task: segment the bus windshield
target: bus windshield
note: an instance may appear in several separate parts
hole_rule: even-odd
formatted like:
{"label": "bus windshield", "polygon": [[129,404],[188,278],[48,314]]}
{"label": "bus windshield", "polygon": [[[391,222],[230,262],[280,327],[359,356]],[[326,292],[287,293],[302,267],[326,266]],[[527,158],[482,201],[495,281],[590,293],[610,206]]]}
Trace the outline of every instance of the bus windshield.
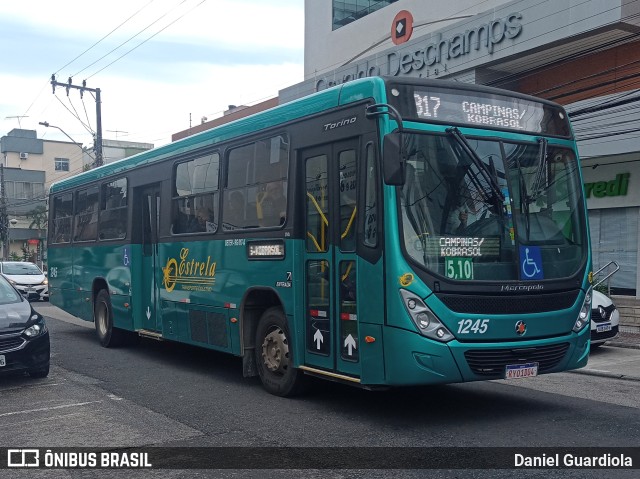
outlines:
{"label": "bus windshield", "polygon": [[406,253],[414,263],[432,273],[451,280],[532,281],[566,278],[576,274],[587,259],[588,245],[577,159],[571,149],[548,144],[545,138],[527,143],[464,136],[456,129],[449,129],[446,134],[433,134],[405,132],[407,158],[405,183],[400,192],[402,236]]}

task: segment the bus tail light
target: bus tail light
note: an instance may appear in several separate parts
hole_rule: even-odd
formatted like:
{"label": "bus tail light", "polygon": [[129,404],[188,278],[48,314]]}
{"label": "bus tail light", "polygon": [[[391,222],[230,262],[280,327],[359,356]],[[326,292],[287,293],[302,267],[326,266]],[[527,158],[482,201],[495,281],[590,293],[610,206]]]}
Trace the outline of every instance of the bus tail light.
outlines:
{"label": "bus tail light", "polygon": [[591,310],[592,296],[592,290],[590,287],[585,296],[583,304],[579,313],[579,315],[574,325],[573,330],[574,332],[578,332],[582,330],[585,326],[589,324],[589,315]]}
{"label": "bus tail light", "polygon": [[424,336],[442,342],[447,342],[455,338],[446,327],[418,296],[404,289],[399,289],[405,307],[409,315],[420,333]]}

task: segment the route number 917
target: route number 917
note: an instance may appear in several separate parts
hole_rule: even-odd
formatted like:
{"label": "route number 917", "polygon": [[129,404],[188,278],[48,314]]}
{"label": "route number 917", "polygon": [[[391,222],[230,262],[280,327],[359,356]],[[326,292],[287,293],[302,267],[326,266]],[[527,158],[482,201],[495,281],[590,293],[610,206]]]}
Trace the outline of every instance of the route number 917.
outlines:
{"label": "route number 917", "polygon": [[487,332],[489,325],[489,319],[479,319],[475,320],[469,319],[464,319],[459,321],[458,322],[458,334],[467,334],[472,333],[479,334],[483,334]]}

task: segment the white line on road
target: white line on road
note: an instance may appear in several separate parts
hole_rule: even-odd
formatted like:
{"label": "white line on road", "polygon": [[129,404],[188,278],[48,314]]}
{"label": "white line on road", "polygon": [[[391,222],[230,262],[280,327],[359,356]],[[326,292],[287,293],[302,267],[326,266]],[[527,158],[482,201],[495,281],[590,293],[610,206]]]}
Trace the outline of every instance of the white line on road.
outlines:
{"label": "white line on road", "polygon": [[55,386],[61,385],[61,383],[45,383],[41,384],[36,384],[24,385],[13,387],[9,387],[1,389],[0,390],[0,394],[4,393],[4,392],[23,389],[40,387],[44,387]]}
{"label": "white line on road", "polygon": [[84,405],[98,403],[102,402],[102,400],[98,400],[96,401],[92,401],[70,404],[50,407],[46,408],[42,408],[27,410],[17,411],[5,413],[0,414],[0,417],[10,416],[15,415],[22,414],[26,414],[36,412],[40,412],[44,411],[55,410],[64,408],[84,406]]}
{"label": "white line on road", "polygon": [[71,417],[76,416],[82,416],[87,413],[81,412],[74,413],[57,415],[52,417],[27,420],[12,422],[4,424],[0,424],[0,429],[14,428],[17,426],[22,426],[27,424],[34,423],[40,424],[44,422],[50,421],[54,421]]}

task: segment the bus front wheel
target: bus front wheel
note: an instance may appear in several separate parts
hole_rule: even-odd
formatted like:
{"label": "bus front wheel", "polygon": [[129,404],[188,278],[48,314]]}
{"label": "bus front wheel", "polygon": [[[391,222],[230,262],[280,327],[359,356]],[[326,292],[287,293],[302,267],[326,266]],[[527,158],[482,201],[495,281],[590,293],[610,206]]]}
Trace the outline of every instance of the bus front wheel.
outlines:
{"label": "bus front wheel", "polygon": [[113,314],[111,304],[110,297],[107,291],[102,288],[97,295],[94,307],[94,317],[96,333],[101,345],[108,348],[118,346],[122,343],[123,337],[123,332],[113,327]]}
{"label": "bus front wheel", "polygon": [[263,313],[258,324],[256,334],[256,363],[259,375],[265,389],[272,394],[285,397],[292,396],[301,392],[303,387],[303,373],[293,366],[292,343],[285,316],[280,308],[275,307],[267,310]]}

